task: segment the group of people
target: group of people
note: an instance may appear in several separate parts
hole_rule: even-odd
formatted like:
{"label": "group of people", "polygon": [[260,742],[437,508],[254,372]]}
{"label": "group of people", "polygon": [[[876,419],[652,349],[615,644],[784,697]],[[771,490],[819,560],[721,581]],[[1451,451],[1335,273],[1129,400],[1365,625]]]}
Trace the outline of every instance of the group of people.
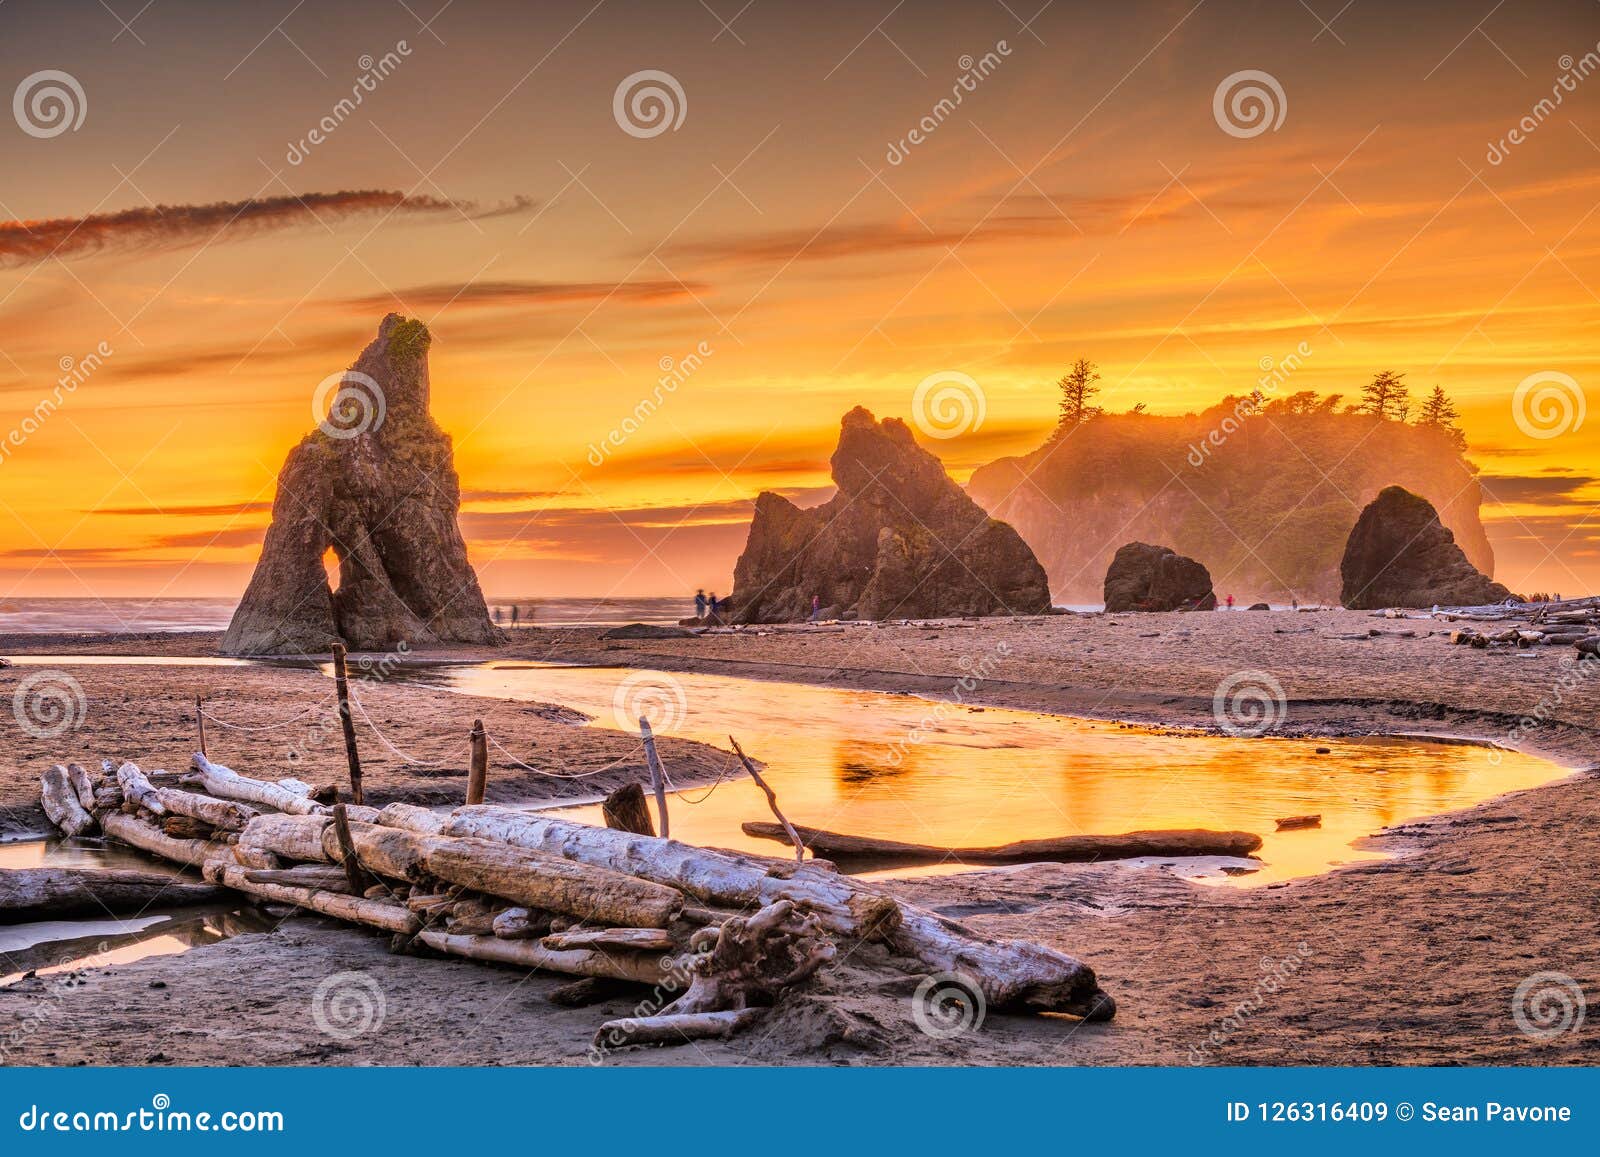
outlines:
{"label": "group of people", "polygon": [[[520,609],[518,605],[514,604],[510,607],[509,614],[509,619],[511,626],[515,627],[519,625],[520,615]],[[505,621],[504,608],[497,606],[494,609],[494,621],[499,624]]]}
{"label": "group of people", "polygon": [[708,596],[703,589],[697,591],[694,599],[695,615],[697,619],[715,618],[728,613],[731,609],[731,602],[727,599],[720,599],[713,593]]}

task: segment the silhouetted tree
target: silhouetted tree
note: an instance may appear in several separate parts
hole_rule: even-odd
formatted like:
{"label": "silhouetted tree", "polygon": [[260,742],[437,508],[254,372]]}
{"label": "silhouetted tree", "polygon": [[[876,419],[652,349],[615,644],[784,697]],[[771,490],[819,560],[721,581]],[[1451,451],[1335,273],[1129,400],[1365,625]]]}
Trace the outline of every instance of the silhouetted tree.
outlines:
{"label": "silhouetted tree", "polygon": [[1092,362],[1081,357],[1074,364],[1071,370],[1059,379],[1057,385],[1061,392],[1057,436],[1099,413],[1099,408],[1090,404],[1090,399],[1100,391],[1094,384],[1101,376]]}
{"label": "silhouetted tree", "polygon": [[1378,373],[1368,385],[1363,388],[1363,400],[1354,410],[1380,417],[1404,422],[1409,415],[1410,404],[1408,387],[1403,384],[1404,375],[1388,370]]}
{"label": "silhouetted tree", "polygon": [[1435,385],[1421,408],[1417,425],[1438,428],[1459,449],[1466,449],[1466,438],[1457,423],[1459,412],[1439,385]]}

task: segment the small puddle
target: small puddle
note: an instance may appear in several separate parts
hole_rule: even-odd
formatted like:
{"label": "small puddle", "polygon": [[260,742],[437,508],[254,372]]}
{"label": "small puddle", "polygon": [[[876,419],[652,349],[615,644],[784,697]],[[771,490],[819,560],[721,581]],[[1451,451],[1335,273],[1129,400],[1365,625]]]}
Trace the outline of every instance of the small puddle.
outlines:
{"label": "small puddle", "polygon": [[[228,903],[155,910],[137,915],[76,918],[0,926],[0,988],[15,983],[30,973],[45,975],[84,968],[129,963],[146,957],[175,954],[244,933],[270,930],[275,922],[257,910]],[[179,877],[179,871],[132,849],[95,840],[30,839],[0,843],[0,869],[59,867],[130,869]]]}

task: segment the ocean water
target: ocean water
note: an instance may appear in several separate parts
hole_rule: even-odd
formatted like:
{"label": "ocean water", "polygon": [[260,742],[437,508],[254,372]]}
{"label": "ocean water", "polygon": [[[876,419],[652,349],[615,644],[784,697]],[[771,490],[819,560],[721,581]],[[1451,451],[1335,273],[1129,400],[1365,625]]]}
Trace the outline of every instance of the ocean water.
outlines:
{"label": "ocean water", "polygon": [[[7,598],[0,601],[0,634],[51,634],[219,631],[226,628],[238,601],[232,598]],[[670,624],[693,613],[692,599],[663,597],[588,599],[493,596],[488,598],[491,614],[498,608],[502,627],[511,628],[511,607],[518,607],[518,627],[583,626],[612,626],[635,622]]]}

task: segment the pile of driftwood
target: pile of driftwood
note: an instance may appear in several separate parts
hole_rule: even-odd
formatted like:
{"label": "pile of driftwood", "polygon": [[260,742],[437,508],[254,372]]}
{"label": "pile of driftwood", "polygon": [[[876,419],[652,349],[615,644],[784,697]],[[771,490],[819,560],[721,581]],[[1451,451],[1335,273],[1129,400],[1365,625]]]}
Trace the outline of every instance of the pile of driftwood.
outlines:
{"label": "pile of driftwood", "polygon": [[1470,624],[1499,624],[1495,629],[1460,626],[1449,633],[1450,643],[1482,649],[1495,647],[1574,646],[1583,654],[1600,655],[1600,597],[1578,599],[1519,602],[1514,601],[1478,606],[1442,607],[1420,612],[1380,611],[1374,615],[1392,618],[1430,618],[1446,622]]}
{"label": "pile of driftwood", "polygon": [[[390,933],[395,950],[434,952],[676,993],[657,1013],[602,1025],[596,1037],[612,1046],[726,1036],[746,1026],[847,948],[865,942],[877,948],[861,955],[911,975],[960,972],[979,989],[991,1009],[1066,1013],[1093,1020],[1110,1019],[1116,1008],[1086,964],[1039,943],[991,938],[837,872],[829,862],[783,860],[694,846],[617,827],[596,827],[540,813],[477,804],[442,813],[402,803],[379,809],[335,802],[333,788],[318,792],[300,781],[251,779],[198,753],[188,774],[146,773],[130,761],[92,774],[77,764],[57,765],[41,778],[42,803],[52,822],[67,836],[101,834],[202,874],[209,884],[270,902],[295,906]],[[649,821],[642,794],[635,792],[633,824]],[[629,822],[615,798],[607,822]]]}

